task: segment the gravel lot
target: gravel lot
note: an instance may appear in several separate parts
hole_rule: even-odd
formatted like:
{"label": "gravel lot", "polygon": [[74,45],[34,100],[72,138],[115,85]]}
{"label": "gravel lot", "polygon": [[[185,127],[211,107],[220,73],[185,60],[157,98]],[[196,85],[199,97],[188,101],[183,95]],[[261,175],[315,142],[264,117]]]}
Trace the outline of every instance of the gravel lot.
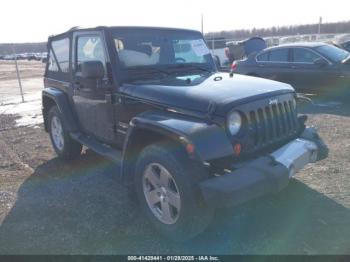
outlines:
{"label": "gravel lot", "polygon": [[[292,180],[289,187],[277,195],[259,199],[233,209],[222,209],[218,211],[212,224],[205,233],[189,243],[181,244],[168,241],[155,232],[136,206],[127,197],[124,189],[118,182],[118,167],[88,150],[80,158],[70,163],[65,163],[57,159],[51,147],[48,135],[44,131],[40,121],[34,121],[33,125],[19,125],[19,114],[9,115],[14,108],[1,113],[0,118],[0,254],[7,254],[350,254],[350,165],[349,161],[350,147],[350,105],[330,102],[320,96],[315,101],[316,105],[303,104],[300,111],[309,115],[309,123],[315,125],[330,148],[330,157],[314,165],[308,166]],[[18,85],[15,78],[13,63],[1,61],[0,66],[0,105],[5,106],[18,97]],[[36,62],[21,62],[20,67],[25,78],[23,84],[26,95],[38,93],[42,87],[42,76],[43,65]],[[30,98],[36,100],[40,98],[35,96]]]}

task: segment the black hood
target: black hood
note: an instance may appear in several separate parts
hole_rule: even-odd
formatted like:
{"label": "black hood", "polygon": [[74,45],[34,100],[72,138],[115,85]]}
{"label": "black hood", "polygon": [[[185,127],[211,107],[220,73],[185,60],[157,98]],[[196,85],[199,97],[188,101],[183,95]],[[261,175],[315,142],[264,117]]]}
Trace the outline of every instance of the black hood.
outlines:
{"label": "black hood", "polygon": [[225,113],[236,105],[250,101],[290,92],[294,92],[294,90],[290,85],[270,80],[254,77],[245,76],[236,74],[231,78],[228,73],[219,73],[209,76],[203,77],[199,84],[194,83],[186,85],[154,84],[124,84],[121,88],[122,92],[137,98],[164,105],[173,108],[178,108],[206,113],[211,105],[215,106],[215,113],[220,115]]}

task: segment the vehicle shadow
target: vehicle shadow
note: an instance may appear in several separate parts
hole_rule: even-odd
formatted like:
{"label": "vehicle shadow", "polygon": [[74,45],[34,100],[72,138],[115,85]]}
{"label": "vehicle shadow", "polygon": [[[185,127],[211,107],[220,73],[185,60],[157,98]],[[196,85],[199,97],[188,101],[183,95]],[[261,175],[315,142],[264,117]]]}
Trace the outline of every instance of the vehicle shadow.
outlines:
{"label": "vehicle shadow", "polygon": [[118,167],[105,159],[89,153],[82,156],[74,162],[67,164],[55,158],[39,166],[35,171],[19,188],[17,201],[0,227],[0,254],[306,254],[339,254],[350,253],[350,210],[296,180],[292,181],[289,187],[276,196],[266,197],[236,208],[219,210],[209,228],[201,235],[187,243],[175,243],[166,239],[157,233],[132,201],[128,197],[125,190],[118,181]]}

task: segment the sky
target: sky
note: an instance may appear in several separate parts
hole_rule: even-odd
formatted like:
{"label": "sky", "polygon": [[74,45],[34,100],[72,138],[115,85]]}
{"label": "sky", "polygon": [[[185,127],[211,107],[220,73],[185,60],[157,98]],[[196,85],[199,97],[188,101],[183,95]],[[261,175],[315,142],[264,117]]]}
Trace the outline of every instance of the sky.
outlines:
{"label": "sky", "polygon": [[209,32],[227,30],[261,28],[276,26],[305,24],[310,23],[317,23],[321,15],[324,22],[350,21],[350,0],[342,0],[323,1],[319,0],[295,0],[291,1],[265,0],[255,1],[243,0],[239,1],[231,0],[217,0],[213,1],[205,0],[137,0],[93,0],[58,0],[54,1],[48,0],[6,0],[1,3],[0,27],[0,43],[29,42],[45,41],[49,35],[57,34],[65,31],[74,26],[91,27],[102,25],[125,25],[155,26],[168,27],[187,28],[201,30],[201,13],[204,18],[204,33]]}

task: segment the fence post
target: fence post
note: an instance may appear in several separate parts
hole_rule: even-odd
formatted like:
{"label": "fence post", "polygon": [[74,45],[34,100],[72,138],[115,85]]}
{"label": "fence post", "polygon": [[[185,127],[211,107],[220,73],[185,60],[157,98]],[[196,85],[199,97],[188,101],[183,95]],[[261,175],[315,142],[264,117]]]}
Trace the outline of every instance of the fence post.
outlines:
{"label": "fence post", "polygon": [[20,75],[20,74],[17,61],[17,57],[14,46],[13,44],[12,46],[14,57],[16,69],[17,77],[20,90],[20,91],[22,102],[23,103],[25,102],[24,99],[23,91],[22,86]]}

